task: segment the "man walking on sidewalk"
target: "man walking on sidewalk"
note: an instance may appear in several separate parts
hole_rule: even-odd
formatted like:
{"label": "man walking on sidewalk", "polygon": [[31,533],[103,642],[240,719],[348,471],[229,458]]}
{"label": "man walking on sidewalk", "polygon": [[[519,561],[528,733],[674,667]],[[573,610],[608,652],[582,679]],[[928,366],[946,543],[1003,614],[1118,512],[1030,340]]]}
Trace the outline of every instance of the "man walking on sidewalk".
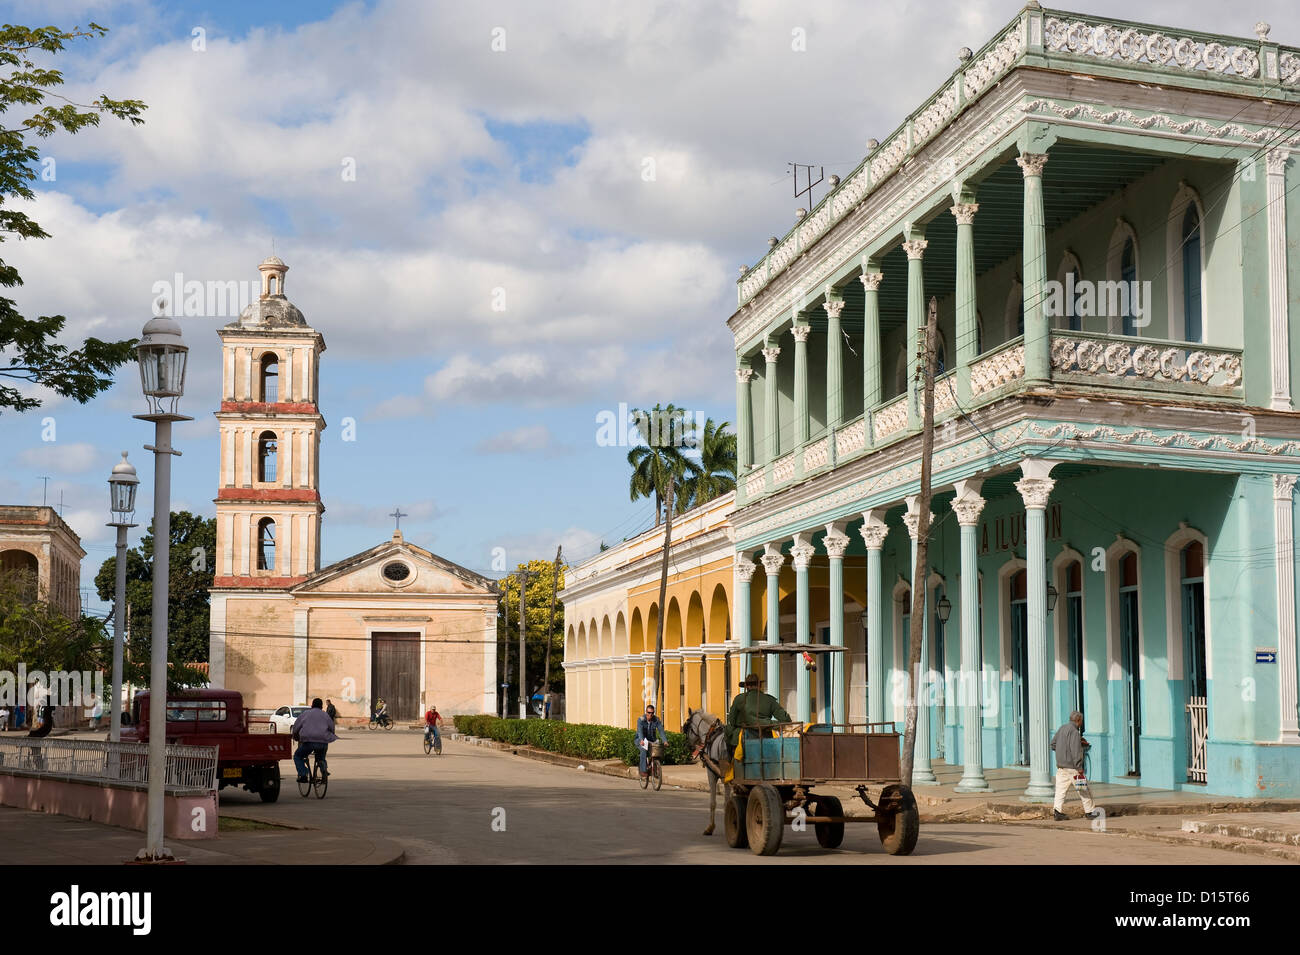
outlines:
{"label": "man walking on sidewalk", "polygon": [[[1084,769],[1084,751],[1091,745],[1082,737],[1083,715],[1079,711],[1073,711],[1068,722],[1059,727],[1049,746],[1055,754],[1057,764],[1053,818],[1058,822],[1068,818],[1063,810],[1065,795],[1071,786],[1075,786],[1082,802],[1085,815],[1090,820],[1099,816],[1088,789]],[[1076,786],[1076,778],[1084,781]]]}

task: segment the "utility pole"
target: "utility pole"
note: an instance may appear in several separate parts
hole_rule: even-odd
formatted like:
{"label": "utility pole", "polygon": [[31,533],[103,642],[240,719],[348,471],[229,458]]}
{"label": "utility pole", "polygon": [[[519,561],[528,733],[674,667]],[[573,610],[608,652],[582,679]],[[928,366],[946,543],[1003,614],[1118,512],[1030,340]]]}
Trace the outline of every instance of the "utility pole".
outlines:
{"label": "utility pole", "polygon": [[671,534],[675,475],[669,475],[666,497],[666,516],[662,558],[656,633],[654,668],[653,676],[656,712],[662,720],[663,708],[662,683],[662,654],[666,592]]}
{"label": "utility pole", "polygon": [[519,690],[519,719],[526,719],[528,699],[526,684],[525,638],[526,628],[525,614],[526,610],[526,598],[525,594],[528,573],[526,569],[518,572],[519,588],[519,616],[518,620],[519,636],[518,682]]}
{"label": "utility pole", "polygon": [[558,576],[560,571],[561,557],[561,546],[558,546],[553,569],[553,588],[548,627],[545,660],[543,691],[543,718],[549,718],[550,689],[549,676],[549,667],[555,618],[555,610],[558,587]]}
{"label": "utility pole", "polygon": [[934,412],[933,408],[937,328],[937,300],[932,296],[929,305],[926,324],[920,347],[920,372],[923,376],[923,417],[920,484],[918,505],[916,562],[912,577],[912,604],[910,624],[910,645],[903,753],[903,761],[900,774],[903,783],[910,787],[912,783],[918,713],[918,694],[922,665],[921,655],[927,590],[928,540],[930,529],[931,478],[934,437]]}
{"label": "utility pole", "polygon": [[499,692],[499,701],[498,708],[500,717],[504,719],[507,699],[509,681],[508,676],[508,585],[501,597],[503,614],[503,621],[501,635],[498,639],[500,647]]}

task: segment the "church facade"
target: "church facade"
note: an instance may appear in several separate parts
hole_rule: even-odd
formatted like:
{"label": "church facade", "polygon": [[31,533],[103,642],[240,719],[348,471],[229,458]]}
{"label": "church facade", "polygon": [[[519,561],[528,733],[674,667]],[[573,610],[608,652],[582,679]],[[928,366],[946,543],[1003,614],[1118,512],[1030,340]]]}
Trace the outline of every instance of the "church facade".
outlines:
{"label": "church facade", "polygon": [[490,712],[494,709],[497,596],[492,581],[405,541],[399,529],[378,546],[324,567],[320,567],[322,503],[319,487],[321,437],[326,425],[318,404],[318,370],[326,342],[283,293],[287,265],[272,256],[258,266],[263,279],[259,298],[221,330],[223,398],[216,414],[220,435],[215,576],[211,592],[210,677],[213,686],[241,691],[249,708],[266,710],[308,702],[315,696],[332,699],[344,719],[367,720],[376,699],[384,699],[397,720],[415,720],[432,703],[445,714]]}

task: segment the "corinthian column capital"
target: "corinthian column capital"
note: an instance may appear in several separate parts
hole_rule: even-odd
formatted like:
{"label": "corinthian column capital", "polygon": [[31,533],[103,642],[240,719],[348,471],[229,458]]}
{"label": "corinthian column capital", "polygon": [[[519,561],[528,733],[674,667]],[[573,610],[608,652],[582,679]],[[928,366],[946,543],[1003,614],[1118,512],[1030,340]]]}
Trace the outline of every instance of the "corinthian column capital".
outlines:
{"label": "corinthian column capital", "polygon": [[1278,500],[1292,500],[1295,484],[1296,486],[1298,476],[1291,474],[1276,474],[1273,476],[1274,486],[1274,497]]}
{"label": "corinthian column capital", "polygon": [[859,275],[859,280],[862,284],[865,290],[869,292],[877,292],[883,279],[883,273],[877,272],[865,272]]}
{"label": "corinthian column capital", "polygon": [[1016,158],[1017,165],[1021,166],[1023,177],[1041,177],[1043,168],[1048,158],[1048,154],[1024,153]]}
{"label": "corinthian column capital", "polygon": [[843,299],[837,300],[831,299],[823,303],[823,307],[831,319],[838,319],[843,311],[846,303]]}
{"label": "corinthian column capital", "polygon": [[903,241],[902,246],[909,260],[915,259],[920,260],[923,256],[924,252],[928,245],[928,240],[923,239]]}
{"label": "corinthian column capital", "polygon": [[760,559],[768,576],[774,576],[778,575],[786,560],[785,556],[776,544],[767,544],[765,547],[765,553]]}
{"label": "corinthian column capital", "polygon": [[778,360],[781,351],[780,347],[774,346],[762,348],[761,351],[767,364],[775,364]]}
{"label": "corinthian column capital", "polygon": [[1285,171],[1285,166],[1289,156],[1289,150],[1284,147],[1279,147],[1269,151],[1266,155],[1266,161],[1267,173],[1271,175],[1282,175]]}
{"label": "corinthian column capital", "polygon": [[754,379],[756,372],[750,368],[736,368],[736,377],[738,382],[743,383],[748,383]]}
{"label": "corinthian column capital", "polygon": [[736,558],[735,567],[736,574],[738,579],[746,584],[750,583],[757,569],[757,563],[747,554],[738,554]]}
{"label": "corinthian column capital", "polygon": [[803,325],[796,325],[792,326],[792,334],[796,343],[807,343],[812,331],[812,325]]}
{"label": "corinthian column capital", "polygon": [[1025,477],[1016,482],[1017,489],[1021,495],[1027,509],[1045,509],[1056,480],[1045,477]]}
{"label": "corinthian column capital", "polygon": [[959,225],[972,225],[974,217],[979,208],[979,203],[958,203],[949,208],[950,213],[954,215]]}

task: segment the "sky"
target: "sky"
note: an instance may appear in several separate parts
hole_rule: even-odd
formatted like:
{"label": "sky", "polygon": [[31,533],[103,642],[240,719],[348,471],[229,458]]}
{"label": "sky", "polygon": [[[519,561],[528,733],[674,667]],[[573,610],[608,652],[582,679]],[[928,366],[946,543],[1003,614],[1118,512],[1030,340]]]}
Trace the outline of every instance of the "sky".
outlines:
{"label": "sky", "polygon": [[[108,26],[108,36],[75,42],[51,63],[65,73],[65,95],[82,104],[103,93],[149,105],[140,128],[106,118],[99,127],[43,140],[35,202],[13,201],[52,235],[43,241],[7,241],[0,254],[25,280],[12,294],[25,315],[66,315],[65,342],[138,337],[161,281],[258,282],[257,264],[274,250],[290,266],[285,291],[328,345],[321,362],[323,564],[387,540],[399,505],[406,539],[492,577],[526,559],[552,559],[557,544],[574,563],[653,524],[653,504],[629,500],[627,450],[597,441],[601,412],[671,402],[718,421],[735,421],[734,353],[728,329],[739,265],[754,263],[796,221],[790,162],[812,163],[842,177],[953,73],[961,47],[979,48],[1019,12],[1017,1],[868,2],[699,0],[628,2],[177,2],[22,2],[0,4],[4,23]],[[40,410],[0,413],[0,504],[58,504],[88,551],[81,577],[94,611],[93,576],[111,551],[106,479],[124,449],[141,472],[139,515],[152,511],[152,427],[131,417],[146,410],[133,363],[111,389],[83,406],[44,392]],[[173,466],[173,509],[213,515],[218,472],[219,342],[215,331],[235,314],[182,318],[190,362]],[[1279,43],[1300,45],[1300,12],[1281,0],[1257,0],[1247,9],[1212,0],[1095,1],[1088,12],[1248,37],[1263,18]]]}

